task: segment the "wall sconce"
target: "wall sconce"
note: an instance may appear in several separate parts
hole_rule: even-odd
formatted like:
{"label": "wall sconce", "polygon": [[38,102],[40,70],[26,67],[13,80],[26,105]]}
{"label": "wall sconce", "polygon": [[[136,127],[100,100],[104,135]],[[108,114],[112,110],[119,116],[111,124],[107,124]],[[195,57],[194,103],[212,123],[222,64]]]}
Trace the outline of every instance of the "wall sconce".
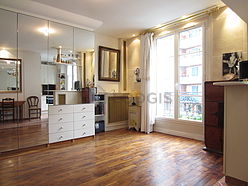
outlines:
{"label": "wall sconce", "polygon": [[136,71],[135,69],[134,73],[136,77],[136,82],[141,82],[140,73],[140,68],[136,68]]}

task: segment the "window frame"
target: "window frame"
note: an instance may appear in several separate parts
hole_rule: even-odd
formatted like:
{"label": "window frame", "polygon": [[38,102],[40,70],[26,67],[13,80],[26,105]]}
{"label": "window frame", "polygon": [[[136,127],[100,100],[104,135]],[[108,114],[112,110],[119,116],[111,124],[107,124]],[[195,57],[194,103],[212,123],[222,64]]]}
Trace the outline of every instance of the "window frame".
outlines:
{"label": "window frame", "polygon": [[[161,39],[161,38],[169,36],[174,35],[174,62],[175,60],[174,85],[175,83],[174,90],[175,93],[174,98],[174,118],[169,118],[163,115],[157,115],[157,109],[156,112],[156,119],[159,120],[170,120],[174,121],[191,122],[199,124],[199,123],[202,124],[204,120],[204,84],[206,77],[206,57],[207,59],[206,53],[207,55],[206,46],[206,42],[207,34],[206,36],[207,22],[205,21],[197,24],[193,26],[186,28],[181,27],[176,29],[171,30],[171,31],[166,34],[160,35],[159,34],[154,36],[155,49],[157,46],[157,39]],[[180,119],[179,116],[179,112],[180,108],[179,103],[179,97],[178,93],[179,83],[179,46],[180,40],[179,36],[181,32],[197,28],[200,28],[198,27],[202,27],[202,73],[202,81],[201,79],[202,85],[201,83],[202,91],[202,119],[201,121],[195,120],[190,120]],[[198,75],[199,73],[199,67],[198,69]],[[158,87],[158,83],[156,82],[156,83]]]}

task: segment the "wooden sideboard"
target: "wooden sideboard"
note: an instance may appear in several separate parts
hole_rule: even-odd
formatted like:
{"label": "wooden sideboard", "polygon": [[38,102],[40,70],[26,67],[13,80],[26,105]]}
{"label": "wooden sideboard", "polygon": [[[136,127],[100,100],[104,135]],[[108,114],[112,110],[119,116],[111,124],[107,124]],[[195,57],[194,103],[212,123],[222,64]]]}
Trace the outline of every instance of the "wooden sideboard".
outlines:
{"label": "wooden sideboard", "polygon": [[204,127],[205,131],[204,129],[205,146],[207,146],[203,149],[206,150],[221,153],[223,152],[223,138],[224,116],[224,87],[220,86],[215,86],[213,85],[214,81],[208,81],[204,83],[205,89],[205,108]]}

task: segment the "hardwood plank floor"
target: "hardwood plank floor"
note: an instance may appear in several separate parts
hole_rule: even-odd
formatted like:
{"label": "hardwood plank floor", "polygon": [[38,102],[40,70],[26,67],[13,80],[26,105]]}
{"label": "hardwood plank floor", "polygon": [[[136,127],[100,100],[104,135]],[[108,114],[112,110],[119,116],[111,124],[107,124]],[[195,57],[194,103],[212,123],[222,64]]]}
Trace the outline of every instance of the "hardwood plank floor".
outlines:
{"label": "hardwood plank floor", "polygon": [[71,143],[56,145],[52,145],[48,148],[12,156],[4,156],[0,157],[0,185],[85,185],[89,186],[100,185],[147,185],[176,186],[193,185],[197,186],[214,185],[217,181],[223,177],[222,170],[222,156],[202,151],[203,143],[198,141],[167,135],[158,133],[146,134],[125,130],[117,130],[109,132],[97,134],[95,139],[91,137]]}

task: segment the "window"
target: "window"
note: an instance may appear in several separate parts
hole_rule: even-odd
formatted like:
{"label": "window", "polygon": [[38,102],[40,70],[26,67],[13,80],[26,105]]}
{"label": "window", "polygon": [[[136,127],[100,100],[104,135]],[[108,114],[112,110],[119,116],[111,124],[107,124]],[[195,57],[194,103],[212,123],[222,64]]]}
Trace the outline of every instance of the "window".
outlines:
{"label": "window", "polygon": [[192,67],[192,71],[190,72],[192,72],[192,76],[198,76],[198,67]]}
{"label": "window", "polygon": [[202,114],[201,110],[202,106],[202,65],[203,53],[202,49],[203,37],[203,27],[198,27],[177,33],[157,39],[157,90],[158,94],[157,113],[158,116],[162,116],[169,118],[187,120],[202,121]]}

